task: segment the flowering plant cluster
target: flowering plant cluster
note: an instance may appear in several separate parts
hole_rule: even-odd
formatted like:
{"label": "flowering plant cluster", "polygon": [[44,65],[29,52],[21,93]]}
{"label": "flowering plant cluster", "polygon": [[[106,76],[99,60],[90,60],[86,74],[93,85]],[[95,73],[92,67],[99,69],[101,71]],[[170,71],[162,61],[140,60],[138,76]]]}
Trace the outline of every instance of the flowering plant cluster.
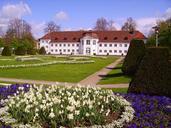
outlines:
{"label": "flowering plant cluster", "polygon": [[109,90],[103,90],[99,88],[81,87],[80,86],[76,87],[60,87],[52,85],[53,86],[37,86],[33,85],[27,93],[25,93],[25,87],[19,87],[14,96],[9,96],[8,99],[2,100],[1,99],[1,103],[5,106],[0,109],[1,121],[11,125],[13,127],[35,127],[33,128],[40,127],[50,127],[54,128],[59,127],[87,127],[98,128],[102,127],[104,128],[123,127],[125,123],[130,122],[133,118],[134,113],[134,109],[132,108],[130,103],[121,96],[113,95],[113,92]]}
{"label": "flowering plant cluster", "polygon": [[20,62],[31,61],[41,61],[43,60],[37,57],[16,57],[16,61],[22,61]]}
{"label": "flowering plant cluster", "polygon": [[85,64],[92,63],[96,62],[92,60],[86,61],[77,61],[73,60],[71,61],[54,61],[42,63],[28,64],[13,65],[6,65],[0,66],[0,69],[4,69],[15,68],[19,68],[34,67],[45,66],[49,65],[58,64]]}

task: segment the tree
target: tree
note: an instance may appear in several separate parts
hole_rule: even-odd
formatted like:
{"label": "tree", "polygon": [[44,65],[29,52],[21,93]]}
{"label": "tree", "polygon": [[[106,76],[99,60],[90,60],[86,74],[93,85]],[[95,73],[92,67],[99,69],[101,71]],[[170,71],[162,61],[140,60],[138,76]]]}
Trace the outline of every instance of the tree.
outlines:
{"label": "tree", "polygon": [[136,30],[136,22],[130,17],[129,17],[124,24],[121,29],[124,31],[128,31],[132,32]]}
{"label": "tree", "polygon": [[97,19],[96,24],[94,28],[94,30],[103,31],[108,30],[108,22],[105,18],[101,17],[102,18]]}
{"label": "tree", "polygon": [[3,56],[11,56],[11,50],[9,46],[5,46],[1,54]]}
{"label": "tree", "polygon": [[44,55],[46,54],[46,51],[44,47],[41,47],[39,51],[39,54]]}
{"label": "tree", "polygon": [[44,27],[44,32],[47,33],[60,31],[60,26],[55,23],[56,22],[51,21],[47,23],[45,29]]}
{"label": "tree", "polygon": [[15,50],[15,55],[25,55],[26,53],[26,48],[24,46],[20,46],[16,48],[18,49]]}
{"label": "tree", "polygon": [[4,46],[4,42],[3,38],[0,38],[0,48]]}
{"label": "tree", "polygon": [[109,20],[108,23],[108,30],[112,31],[117,30],[115,26],[114,25],[115,22],[113,20]]}

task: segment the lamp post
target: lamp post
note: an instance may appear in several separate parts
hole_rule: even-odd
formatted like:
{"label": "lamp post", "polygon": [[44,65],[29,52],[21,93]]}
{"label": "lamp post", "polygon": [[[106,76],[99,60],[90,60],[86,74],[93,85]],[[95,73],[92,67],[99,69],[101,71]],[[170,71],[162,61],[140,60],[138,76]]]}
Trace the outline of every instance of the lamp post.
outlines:
{"label": "lamp post", "polygon": [[155,30],[156,40],[156,46],[157,48],[159,43],[158,40],[159,28],[159,26],[153,26],[155,27],[151,27]]}

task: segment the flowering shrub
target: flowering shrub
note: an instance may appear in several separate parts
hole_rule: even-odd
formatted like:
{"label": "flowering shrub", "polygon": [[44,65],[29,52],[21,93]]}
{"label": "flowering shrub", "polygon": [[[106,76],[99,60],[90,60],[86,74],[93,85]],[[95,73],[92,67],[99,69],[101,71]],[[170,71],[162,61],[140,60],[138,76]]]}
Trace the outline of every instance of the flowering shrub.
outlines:
{"label": "flowering shrub", "polygon": [[31,67],[35,67],[44,66],[56,64],[83,64],[92,63],[96,62],[92,60],[86,61],[78,61],[72,60],[74,61],[54,61],[43,63],[29,64],[14,65],[8,65],[0,66],[0,69],[4,69],[15,68],[20,68]]}
{"label": "flowering shrub", "polygon": [[0,114],[1,118],[0,119],[1,121],[11,125],[13,127],[52,127],[54,128],[62,126],[65,127],[82,127],[86,126],[95,127],[111,128],[116,127],[123,127],[124,124],[129,122],[133,119],[133,115],[134,111],[131,106],[129,102],[125,100],[122,96],[118,96],[114,95],[112,91],[99,89],[100,88],[78,87],[60,87],[51,85],[47,87],[43,86],[31,86],[29,91],[25,94],[25,88],[20,86],[14,95],[15,96],[9,97],[5,100],[1,100],[1,103],[3,103],[4,107],[0,108]]}

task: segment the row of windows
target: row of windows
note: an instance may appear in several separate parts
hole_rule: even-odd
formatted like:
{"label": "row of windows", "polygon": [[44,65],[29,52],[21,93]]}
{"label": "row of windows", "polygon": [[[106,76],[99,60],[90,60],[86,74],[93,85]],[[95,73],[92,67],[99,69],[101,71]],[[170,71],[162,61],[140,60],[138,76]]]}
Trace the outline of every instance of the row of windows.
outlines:
{"label": "row of windows", "polygon": [[[122,47],[123,45],[121,44],[103,44],[104,47],[108,47],[106,46],[113,47],[111,46],[117,47],[117,45],[119,45],[119,47]],[[128,44],[124,44],[124,45],[124,47],[128,47]],[[102,44],[99,44],[100,47],[102,47]]]}
{"label": "row of windows", "polygon": [[51,47],[56,46],[54,47],[60,46],[61,48],[61,46],[65,47],[66,46],[70,46],[68,47],[73,46],[74,47],[75,46],[79,47],[79,44],[51,44]]}
{"label": "row of windows", "polygon": [[[106,53],[113,53],[111,52],[118,53],[124,53],[122,52],[127,53],[127,50],[121,51],[123,50],[108,50],[110,51],[104,50],[103,52]],[[99,50],[100,53],[102,53],[102,51],[103,50]]]}
{"label": "row of windows", "polygon": [[52,50],[54,49],[51,49],[51,52],[59,52],[57,51],[62,52],[62,51],[65,52],[75,52],[75,51],[79,52],[79,49],[75,50],[75,49],[70,50],[69,48],[68,50],[64,49],[63,50],[61,49],[57,50],[59,49]]}

